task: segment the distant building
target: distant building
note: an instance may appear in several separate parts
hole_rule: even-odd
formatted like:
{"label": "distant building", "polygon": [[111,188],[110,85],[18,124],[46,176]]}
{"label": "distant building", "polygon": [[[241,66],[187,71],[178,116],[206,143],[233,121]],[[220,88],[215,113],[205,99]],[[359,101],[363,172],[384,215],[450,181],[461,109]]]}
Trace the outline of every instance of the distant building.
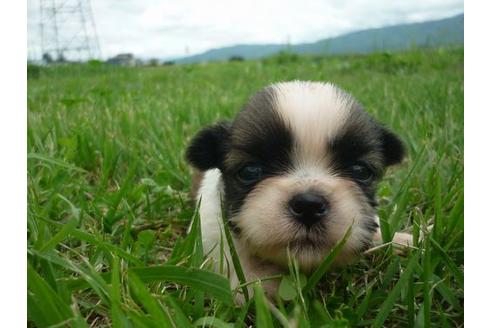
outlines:
{"label": "distant building", "polygon": [[148,66],[152,66],[153,67],[158,66],[160,65],[160,61],[159,60],[155,58],[150,58],[152,59],[148,60],[147,64]]}
{"label": "distant building", "polygon": [[136,66],[136,60],[133,54],[129,53],[124,53],[126,54],[119,54],[114,57],[107,59],[107,63],[114,65],[123,66]]}

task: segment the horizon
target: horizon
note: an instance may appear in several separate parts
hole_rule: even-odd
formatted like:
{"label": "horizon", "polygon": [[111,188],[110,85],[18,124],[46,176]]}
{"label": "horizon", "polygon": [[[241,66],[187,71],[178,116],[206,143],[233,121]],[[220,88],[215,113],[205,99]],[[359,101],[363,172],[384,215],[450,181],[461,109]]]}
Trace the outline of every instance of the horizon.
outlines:
{"label": "horizon", "polygon": [[[336,38],[341,37],[354,33],[385,28],[389,28],[395,26],[399,26],[431,22],[444,20],[461,16],[464,16],[464,11],[455,15],[450,16],[437,19],[433,19],[420,22],[406,23],[398,24],[394,24],[371,28],[356,30],[341,34],[328,37],[323,37],[319,39],[308,42],[290,43],[239,43],[227,45],[220,47],[215,48],[211,48],[199,53],[195,54],[190,54],[189,56],[170,58],[166,58],[172,60],[176,59],[176,60],[200,55],[211,51],[229,48],[244,46],[254,46],[279,45],[277,46],[288,45],[295,46],[295,45],[316,43],[321,41],[328,40]],[[152,60],[152,57],[147,58]]]}
{"label": "horizon", "polygon": [[[155,0],[115,2],[108,0],[99,0],[92,3],[92,10],[102,51],[101,59],[107,59],[122,53],[131,53],[137,58],[147,59],[173,60],[200,54],[211,50],[241,45],[290,44],[310,43],[355,32],[392,26],[440,20],[464,14],[463,2],[454,0],[417,1],[410,4],[404,1],[387,2],[383,0],[375,1],[361,0],[350,3],[336,1],[328,3],[317,0],[308,9],[296,3],[280,6],[281,0],[272,0],[262,7],[254,5],[247,6],[243,3],[230,5],[224,0],[218,0],[206,9],[203,3],[192,0],[186,0],[177,5]],[[32,59],[41,58],[39,30],[39,0],[28,0],[28,57]],[[217,9],[222,2],[223,8]],[[264,10],[255,12],[259,7]]]}

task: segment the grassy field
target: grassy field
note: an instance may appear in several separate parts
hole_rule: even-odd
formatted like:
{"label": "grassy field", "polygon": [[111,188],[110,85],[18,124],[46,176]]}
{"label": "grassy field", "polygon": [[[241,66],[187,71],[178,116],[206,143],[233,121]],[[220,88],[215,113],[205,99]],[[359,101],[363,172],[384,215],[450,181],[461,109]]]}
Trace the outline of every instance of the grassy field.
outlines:
{"label": "grassy field", "polygon": [[[28,327],[168,327],[212,326],[217,327],[273,326],[326,327],[366,326],[383,327],[454,327],[463,325],[464,284],[463,141],[463,49],[417,50],[399,54],[317,58],[305,58],[285,54],[259,61],[253,61],[145,68],[118,68],[97,64],[43,68],[29,73],[28,96]],[[430,224],[434,224],[433,232],[422,234],[422,242],[404,257],[393,255],[390,245],[365,256],[357,263],[341,270],[325,273],[316,288],[305,288],[303,281],[311,278],[296,274],[283,278],[281,292],[274,307],[268,306],[258,287],[254,297],[243,307],[234,307],[226,279],[207,270],[196,230],[187,237],[185,231],[195,213],[188,196],[190,181],[189,171],[183,157],[185,148],[192,135],[205,124],[232,117],[253,92],[271,82],[293,79],[332,81],[353,94],[375,117],[398,133],[407,145],[408,155],[403,164],[390,170],[379,188],[381,226],[387,240],[393,232],[406,228],[416,234]]]}

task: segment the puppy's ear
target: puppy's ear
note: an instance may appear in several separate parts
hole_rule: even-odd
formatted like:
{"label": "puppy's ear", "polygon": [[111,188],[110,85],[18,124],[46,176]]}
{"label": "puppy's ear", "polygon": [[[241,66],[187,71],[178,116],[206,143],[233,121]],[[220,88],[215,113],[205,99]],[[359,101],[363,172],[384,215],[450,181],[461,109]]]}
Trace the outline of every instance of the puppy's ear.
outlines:
{"label": "puppy's ear", "polygon": [[221,122],[205,128],[198,132],[198,133],[192,140],[186,151],[186,160],[194,167],[203,171],[214,168],[221,168],[225,158],[228,147],[230,135],[230,130],[231,124],[228,122]]}
{"label": "puppy's ear", "polygon": [[405,148],[402,142],[398,136],[389,130],[384,127],[381,127],[381,138],[383,150],[385,161],[385,165],[388,166],[394,165],[400,163],[403,159],[406,153]]}

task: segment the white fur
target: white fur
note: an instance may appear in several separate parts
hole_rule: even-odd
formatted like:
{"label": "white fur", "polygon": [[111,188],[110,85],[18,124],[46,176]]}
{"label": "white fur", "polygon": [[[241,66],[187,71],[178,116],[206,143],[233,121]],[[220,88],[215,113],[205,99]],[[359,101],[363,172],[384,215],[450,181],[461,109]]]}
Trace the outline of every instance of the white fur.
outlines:
{"label": "white fur", "polygon": [[215,263],[216,270],[218,270],[218,262],[220,261],[221,251],[221,239],[223,242],[223,253],[226,257],[226,259],[230,259],[230,251],[223,232],[223,226],[221,204],[221,200],[223,193],[223,184],[220,171],[217,169],[212,169],[205,172],[198,194],[197,199],[201,201],[199,211],[201,221],[202,239],[205,254],[209,254],[209,256]]}
{"label": "white fur", "polygon": [[[213,262],[215,270],[220,273],[224,274],[230,278],[232,288],[237,288],[239,284],[239,280],[234,269],[231,258],[230,250],[224,234],[224,227],[222,217],[221,200],[223,196],[223,184],[221,174],[218,169],[213,169],[205,172],[197,198],[201,201],[199,210],[201,225],[202,240],[204,251]],[[235,240],[233,240],[237,252],[240,258],[242,269],[246,276],[248,281],[262,278],[276,274],[280,272],[277,268],[269,265],[260,264],[255,258],[247,255],[247,251]],[[272,283],[264,286],[269,294],[272,296],[276,289],[276,284]],[[222,259],[224,262],[224,271],[218,266]],[[239,301],[242,296],[238,296]]]}
{"label": "white fur", "polygon": [[329,83],[313,82],[296,81],[275,84],[272,86],[275,90],[276,96],[276,109],[287,125],[293,130],[296,143],[295,149],[296,153],[295,158],[300,161],[300,167],[307,161],[312,163],[322,161],[326,155],[326,147],[327,141],[335,138],[347,119],[352,108],[353,100],[335,86]]}

